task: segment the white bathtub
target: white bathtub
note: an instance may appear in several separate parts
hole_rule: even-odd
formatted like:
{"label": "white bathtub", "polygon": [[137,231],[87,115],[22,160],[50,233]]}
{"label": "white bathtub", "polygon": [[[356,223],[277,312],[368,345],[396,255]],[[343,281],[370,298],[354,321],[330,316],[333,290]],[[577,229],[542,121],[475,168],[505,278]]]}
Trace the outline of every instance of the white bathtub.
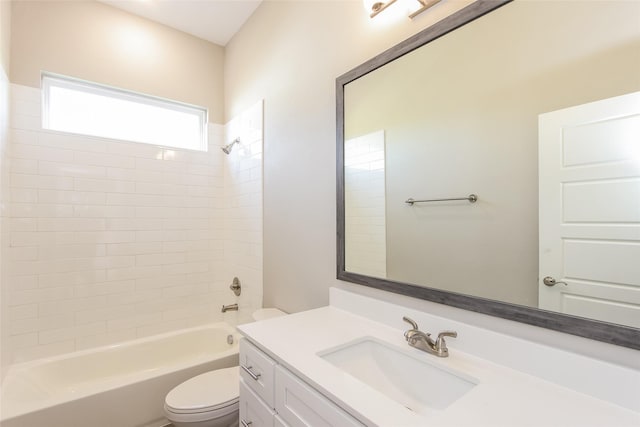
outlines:
{"label": "white bathtub", "polygon": [[[0,420],[2,427],[108,427],[161,426],[168,423],[163,416],[164,397],[171,388],[191,377],[210,370],[238,365],[238,335],[234,328],[223,322],[201,327],[174,332],[100,348],[10,366],[2,385]],[[233,345],[227,343],[227,335],[234,335]]]}

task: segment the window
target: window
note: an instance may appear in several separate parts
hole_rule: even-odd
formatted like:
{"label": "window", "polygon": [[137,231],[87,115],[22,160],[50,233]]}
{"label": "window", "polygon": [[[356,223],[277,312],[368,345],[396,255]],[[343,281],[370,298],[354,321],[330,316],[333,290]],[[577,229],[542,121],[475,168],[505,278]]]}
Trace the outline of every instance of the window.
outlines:
{"label": "window", "polygon": [[203,151],[207,151],[206,127],[207,113],[206,109],[177,102],[162,99],[51,74],[42,74],[43,102],[43,127],[47,129],[86,135]]}

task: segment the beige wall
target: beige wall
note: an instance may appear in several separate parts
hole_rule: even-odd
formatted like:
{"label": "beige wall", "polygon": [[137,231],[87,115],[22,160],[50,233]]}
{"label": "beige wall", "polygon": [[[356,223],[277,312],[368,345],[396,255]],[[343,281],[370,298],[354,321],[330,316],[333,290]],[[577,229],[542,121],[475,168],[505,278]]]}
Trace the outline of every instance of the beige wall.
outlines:
{"label": "beige wall", "polygon": [[385,25],[383,20],[370,20],[359,1],[267,1],[260,6],[241,30],[226,47],[225,76],[225,111],[228,117],[259,99],[264,100],[264,268],[265,306],[276,306],[287,311],[298,311],[325,305],[328,301],[328,287],[338,283],[335,279],[335,226],[335,78],[382,51],[426,27],[455,8],[464,6],[462,2],[445,2],[412,21],[405,17],[397,23]]}
{"label": "beige wall", "polygon": [[42,70],[66,75],[206,107],[209,109],[209,122],[223,123],[223,72],[224,48],[214,44],[94,1],[22,1],[14,3],[13,10],[11,62],[10,80],[14,83],[34,87],[40,87],[40,74]]}

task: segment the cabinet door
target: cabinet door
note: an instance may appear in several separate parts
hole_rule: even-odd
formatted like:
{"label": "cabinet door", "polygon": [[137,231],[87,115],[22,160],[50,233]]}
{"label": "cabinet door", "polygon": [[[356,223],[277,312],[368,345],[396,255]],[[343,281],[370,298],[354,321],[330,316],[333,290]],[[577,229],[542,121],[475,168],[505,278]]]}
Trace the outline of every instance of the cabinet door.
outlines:
{"label": "cabinet door", "polygon": [[254,392],[271,408],[275,408],[273,395],[274,391],[274,370],[276,362],[250,343],[245,339],[241,339],[240,344],[240,375],[250,389]]}
{"label": "cabinet door", "polygon": [[242,378],[240,381],[240,405],[239,414],[241,427],[247,426],[254,427],[274,427],[274,417],[275,413],[249,388]]}
{"label": "cabinet door", "polygon": [[280,366],[276,366],[276,381],[275,393],[276,403],[276,413],[291,427],[362,427],[363,425],[354,418],[311,387]]}

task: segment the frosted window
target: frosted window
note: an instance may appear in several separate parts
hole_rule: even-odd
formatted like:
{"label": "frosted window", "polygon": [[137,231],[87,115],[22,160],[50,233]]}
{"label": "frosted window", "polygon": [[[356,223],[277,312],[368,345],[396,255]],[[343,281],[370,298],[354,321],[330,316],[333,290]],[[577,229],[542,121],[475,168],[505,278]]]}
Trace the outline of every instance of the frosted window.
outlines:
{"label": "frosted window", "polygon": [[207,145],[205,128],[207,112],[202,108],[152,97],[57,76],[43,75],[42,82],[44,101],[43,128],[52,130],[173,147],[206,151]]}

